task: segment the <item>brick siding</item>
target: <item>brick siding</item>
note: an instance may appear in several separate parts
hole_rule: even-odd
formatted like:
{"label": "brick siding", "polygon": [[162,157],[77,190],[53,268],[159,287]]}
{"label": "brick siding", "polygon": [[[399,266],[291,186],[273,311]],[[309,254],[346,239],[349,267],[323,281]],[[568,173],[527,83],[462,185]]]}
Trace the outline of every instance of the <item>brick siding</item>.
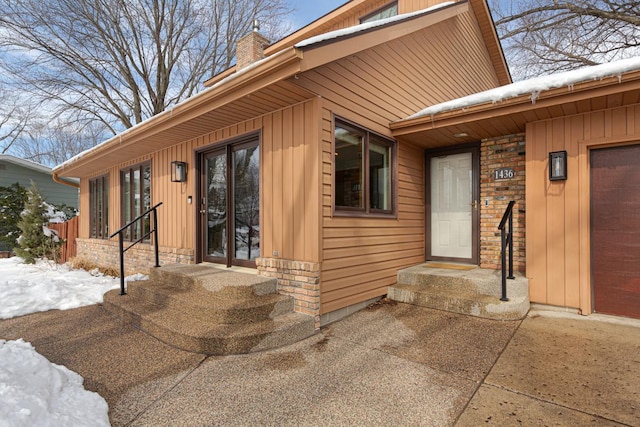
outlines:
{"label": "brick siding", "polygon": [[[480,226],[480,267],[485,268],[500,269],[501,265],[500,253],[501,249],[501,241],[500,232],[497,228],[510,200],[515,200],[513,221],[514,229],[514,270],[519,271],[525,271],[525,151],[526,147],[524,134],[516,134],[481,141],[480,162],[481,166],[480,177],[481,181],[480,190],[481,213]],[[494,171],[500,168],[513,168],[515,175],[512,179],[496,180],[494,176]]]}
{"label": "brick siding", "polygon": [[256,262],[259,275],[263,276],[276,278],[278,281],[278,289],[281,294],[293,296],[295,300],[295,311],[316,317],[316,326],[319,327],[320,314],[320,264],[316,263],[281,259],[265,258],[258,258]]}
{"label": "brick siding", "polygon": [[[100,267],[110,267],[119,269],[119,265],[118,244],[116,240],[88,239],[77,238],[77,257],[88,261]],[[125,254],[125,274],[143,273],[147,274],[150,268],[154,267],[155,261],[154,250],[153,245],[141,243],[128,250]],[[194,261],[193,250],[164,247],[159,247],[159,257],[160,265],[164,265],[177,263],[192,264]]]}

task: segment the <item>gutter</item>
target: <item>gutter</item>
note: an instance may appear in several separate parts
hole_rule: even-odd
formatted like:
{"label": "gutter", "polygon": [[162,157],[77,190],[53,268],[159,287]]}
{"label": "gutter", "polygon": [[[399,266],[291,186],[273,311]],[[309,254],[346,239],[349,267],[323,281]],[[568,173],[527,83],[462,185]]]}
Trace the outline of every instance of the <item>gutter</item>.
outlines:
{"label": "gutter", "polygon": [[59,178],[57,173],[53,172],[52,173],[52,178],[54,182],[61,184],[67,185],[72,187],[78,189],[80,188],[80,184],[78,183],[67,181]]}
{"label": "gutter", "polygon": [[[93,159],[107,152],[114,146],[124,146],[154,135],[182,122],[189,114],[202,109],[206,109],[206,105],[221,99],[228,97],[228,102],[243,96],[242,89],[269,76],[286,67],[300,62],[303,58],[303,50],[293,47],[255,63],[219,81],[214,85],[174,106],[140,123],[77,155],[54,168],[54,173],[60,173],[73,167],[78,163]],[[290,72],[291,76],[300,71],[299,65],[295,70]]]}

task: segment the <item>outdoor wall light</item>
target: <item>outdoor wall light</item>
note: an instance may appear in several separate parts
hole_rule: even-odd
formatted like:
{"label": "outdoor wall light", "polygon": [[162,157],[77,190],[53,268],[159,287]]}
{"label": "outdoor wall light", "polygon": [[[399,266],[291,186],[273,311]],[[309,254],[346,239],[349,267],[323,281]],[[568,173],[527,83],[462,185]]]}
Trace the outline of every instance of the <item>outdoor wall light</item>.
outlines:
{"label": "outdoor wall light", "polygon": [[180,161],[171,161],[171,182],[186,182],[187,168],[187,163]]}
{"label": "outdoor wall light", "polygon": [[567,151],[557,151],[555,152],[549,152],[549,181],[566,180],[567,178]]}

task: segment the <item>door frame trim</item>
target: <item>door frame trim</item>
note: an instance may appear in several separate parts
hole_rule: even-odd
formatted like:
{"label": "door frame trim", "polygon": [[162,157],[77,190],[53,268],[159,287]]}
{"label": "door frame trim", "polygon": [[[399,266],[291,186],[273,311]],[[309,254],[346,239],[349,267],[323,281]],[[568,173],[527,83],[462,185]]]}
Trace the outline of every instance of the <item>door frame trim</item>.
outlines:
{"label": "door frame trim", "polygon": [[[425,150],[425,260],[430,260],[445,261],[467,263],[474,265],[479,265],[480,259],[479,255],[480,253],[480,142],[447,147],[443,147],[434,149]],[[446,155],[461,154],[463,153],[472,153],[472,200],[476,201],[476,209],[472,211],[472,256],[468,259],[431,256],[431,158]]]}
{"label": "door frame trim", "polygon": [[[204,235],[204,229],[200,214],[200,205],[203,192],[202,191],[204,181],[203,156],[210,152],[214,152],[220,150],[224,150],[227,154],[227,162],[229,162],[230,153],[229,146],[240,146],[254,142],[256,142],[259,150],[260,162],[259,182],[260,190],[260,196],[259,209],[262,211],[262,164],[263,160],[262,143],[262,132],[257,130],[199,147],[193,149],[193,155],[196,179],[195,186],[195,200],[194,219],[195,223],[194,232],[194,262],[197,264],[204,262],[205,251],[203,235]],[[234,265],[252,268],[256,268],[256,261],[242,260],[236,260],[236,264],[231,262],[232,258],[229,254],[227,257],[226,266],[230,267]],[[227,210],[232,202],[232,197],[227,197]],[[262,227],[261,225],[260,230],[260,242],[263,242]],[[262,212],[260,213],[260,221],[262,225]],[[232,254],[230,246],[227,253]]]}

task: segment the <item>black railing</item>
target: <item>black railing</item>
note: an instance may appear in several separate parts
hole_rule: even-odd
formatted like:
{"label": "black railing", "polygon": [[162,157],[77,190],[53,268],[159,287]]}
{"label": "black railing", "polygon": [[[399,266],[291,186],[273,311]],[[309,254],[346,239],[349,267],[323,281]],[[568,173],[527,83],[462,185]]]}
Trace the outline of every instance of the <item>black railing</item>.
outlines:
{"label": "black railing", "polygon": [[[501,232],[501,253],[502,275],[502,290],[501,301],[510,301],[507,297],[507,288],[506,279],[515,279],[513,272],[513,206],[515,205],[515,201],[510,201],[506,209],[498,228]],[[508,277],[507,274],[507,250],[508,252]]]}
{"label": "black railing", "polygon": [[[109,236],[109,240],[117,235],[119,236],[119,250],[120,272],[120,284],[121,290],[120,295],[126,295],[125,283],[124,262],[124,253],[131,248],[155,233],[153,240],[154,245],[155,263],[155,267],[159,267],[159,256],[157,230],[157,208],[163,203],[160,202],[122,227],[118,230]],[[124,232],[130,227],[150,214],[153,213],[152,228],[144,235],[124,248]]]}

